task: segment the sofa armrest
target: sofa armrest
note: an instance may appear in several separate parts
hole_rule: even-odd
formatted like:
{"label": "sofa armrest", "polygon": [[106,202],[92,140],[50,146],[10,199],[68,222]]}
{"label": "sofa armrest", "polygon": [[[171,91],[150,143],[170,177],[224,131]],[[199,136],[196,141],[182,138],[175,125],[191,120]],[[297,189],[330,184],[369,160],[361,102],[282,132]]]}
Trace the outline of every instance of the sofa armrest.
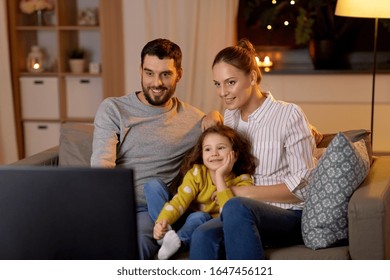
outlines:
{"label": "sofa armrest", "polygon": [[375,159],[368,176],[359,188],[355,191],[350,200],[348,208],[349,230],[349,245],[350,255],[352,259],[368,259],[372,260],[377,259],[390,259],[390,156],[383,156]]}
{"label": "sofa armrest", "polygon": [[56,166],[58,165],[59,153],[59,145],[54,147],[46,150],[26,158],[20,160],[9,165],[18,166]]}

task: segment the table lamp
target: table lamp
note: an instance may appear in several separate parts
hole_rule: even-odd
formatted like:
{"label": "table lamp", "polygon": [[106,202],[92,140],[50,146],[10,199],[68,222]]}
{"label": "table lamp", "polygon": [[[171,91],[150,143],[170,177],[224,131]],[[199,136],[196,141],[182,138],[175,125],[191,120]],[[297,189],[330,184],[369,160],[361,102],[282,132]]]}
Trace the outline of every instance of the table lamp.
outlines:
{"label": "table lamp", "polygon": [[390,18],[390,0],[338,0],[336,6],[335,14],[339,16],[353,17],[364,18],[374,18],[375,20],[374,40],[373,61],[373,69],[372,88],[371,111],[371,144],[373,144],[374,113],[375,97],[375,86],[376,64],[377,43],[378,23],[378,18]]}

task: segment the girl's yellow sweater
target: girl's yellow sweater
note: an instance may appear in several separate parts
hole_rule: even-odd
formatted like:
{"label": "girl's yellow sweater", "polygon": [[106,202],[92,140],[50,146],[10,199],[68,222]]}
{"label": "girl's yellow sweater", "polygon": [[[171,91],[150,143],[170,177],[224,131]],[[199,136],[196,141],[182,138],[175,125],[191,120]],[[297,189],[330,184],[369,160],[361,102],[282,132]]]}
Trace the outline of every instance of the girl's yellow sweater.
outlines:
{"label": "girl's yellow sweater", "polygon": [[[201,211],[209,213],[214,217],[219,216],[220,210],[227,201],[234,196],[230,188],[217,193],[218,205],[215,200],[212,200],[212,194],[216,192],[216,188],[212,181],[210,174],[205,165],[195,164],[185,175],[182,183],[178,188],[177,193],[171,200],[165,204],[158,217],[156,222],[163,220],[167,220],[170,225],[176,222],[186,211],[189,207],[193,211]],[[228,187],[231,186],[244,186],[253,185],[252,177],[248,174],[243,174],[234,178],[233,174],[225,180]]]}

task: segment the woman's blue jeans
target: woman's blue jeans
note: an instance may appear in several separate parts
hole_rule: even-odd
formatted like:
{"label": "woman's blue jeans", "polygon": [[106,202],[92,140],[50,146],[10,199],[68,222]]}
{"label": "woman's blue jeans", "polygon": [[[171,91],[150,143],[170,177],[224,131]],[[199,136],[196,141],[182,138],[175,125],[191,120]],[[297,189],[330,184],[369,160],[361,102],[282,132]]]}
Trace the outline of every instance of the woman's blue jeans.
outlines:
{"label": "woman's blue jeans", "polygon": [[223,259],[223,247],[224,247],[227,259],[249,260],[250,259],[265,259],[264,248],[271,247],[278,247],[303,243],[301,233],[301,210],[288,210],[277,207],[261,202],[246,198],[236,197],[231,199],[224,205],[221,216],[221,220],[215,218],[201,226],[194,232],[191,244],[190,259]]}
{"label": "woman's blue jeans", "polygon": [[[170,195],[166,185],[162,180],[157,178],[149,181],[144,185],[144,191],[147,203],[148,211],[150,216],[155,223],[161,210],[164,206],[166,202],[170,201]],[[182,248],[187,248],[190,244],[192,234],[197,227],[204,223],[212,218],[210,214],[203,212],[199,211],[190,213],[186,212],[172,227],[176,230],[179,237],[182,243]]]}

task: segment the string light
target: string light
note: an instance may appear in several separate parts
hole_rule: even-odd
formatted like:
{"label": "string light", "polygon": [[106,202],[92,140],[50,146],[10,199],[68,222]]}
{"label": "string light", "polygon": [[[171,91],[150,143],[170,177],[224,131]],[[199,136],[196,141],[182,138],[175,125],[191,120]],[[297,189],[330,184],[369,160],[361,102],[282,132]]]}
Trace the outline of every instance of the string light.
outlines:
{"label": "string light", "polygon": [[[285,26],[289,26],[290,24],[291,23],[287,20],[285,20],[284,22],[283,20],[283,25]],[[267,30],[271,31],[273,28],[274,27],[270,24],[269,24],[266,26]],[[296,1],[294,0],[290,0],[289,3],[291,5],[295,5],[296,3]],[[271,1],[273,5],[276,5],[278,1],[277,0],[273,0]]]}

